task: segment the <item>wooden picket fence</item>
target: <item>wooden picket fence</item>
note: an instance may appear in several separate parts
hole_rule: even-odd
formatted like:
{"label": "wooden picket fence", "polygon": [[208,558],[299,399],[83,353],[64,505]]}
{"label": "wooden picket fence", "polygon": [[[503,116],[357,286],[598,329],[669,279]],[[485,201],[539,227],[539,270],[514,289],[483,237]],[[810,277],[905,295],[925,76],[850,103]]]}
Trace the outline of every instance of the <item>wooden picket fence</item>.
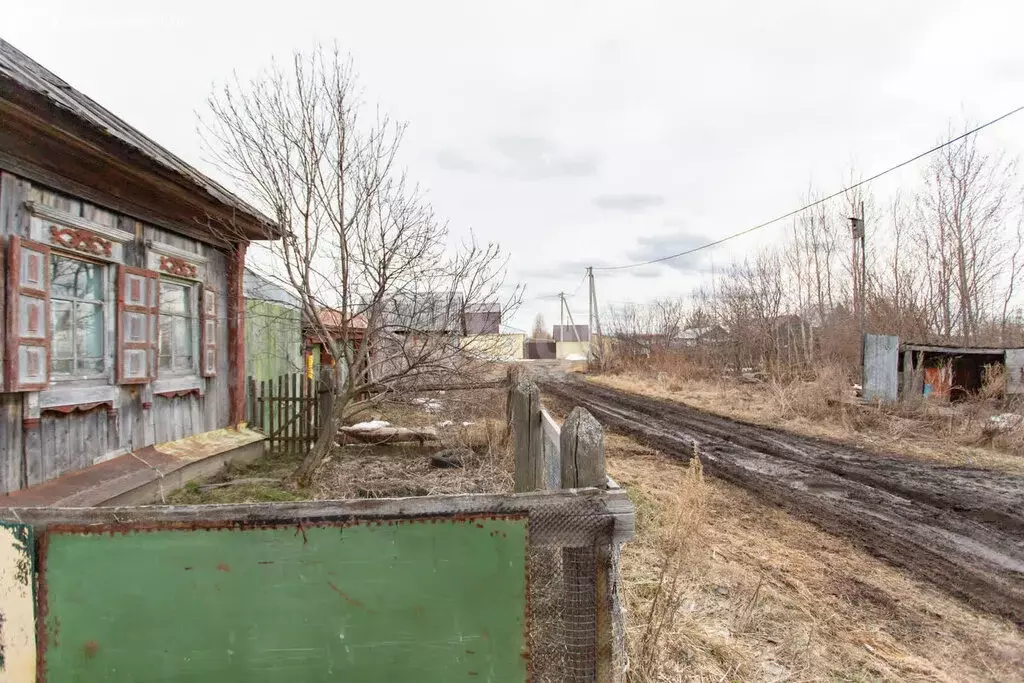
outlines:
{"label": "wooden picket fence", "polygon": [[266,434],[271,452],[295,455],[304,454],[316,441],[321,420],[321,402],[318,382],[301,373],[277,376],[276,380],[257,380],[250,376],[248,380],[248,412],[250,425]]}

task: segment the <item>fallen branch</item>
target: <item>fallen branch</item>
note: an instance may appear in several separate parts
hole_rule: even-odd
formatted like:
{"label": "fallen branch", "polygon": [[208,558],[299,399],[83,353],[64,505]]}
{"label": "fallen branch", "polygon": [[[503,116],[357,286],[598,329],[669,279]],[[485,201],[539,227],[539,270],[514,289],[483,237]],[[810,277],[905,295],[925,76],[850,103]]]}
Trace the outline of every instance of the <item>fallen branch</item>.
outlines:
{"label": "fallen branch", "polygon": [[422,444],[428,441],[436,441],[438,437],[435,428],[411,428],[386,426],[369,429],[354,427],[341,427],[336,434],[365,443],[391,443],[415,441]]}

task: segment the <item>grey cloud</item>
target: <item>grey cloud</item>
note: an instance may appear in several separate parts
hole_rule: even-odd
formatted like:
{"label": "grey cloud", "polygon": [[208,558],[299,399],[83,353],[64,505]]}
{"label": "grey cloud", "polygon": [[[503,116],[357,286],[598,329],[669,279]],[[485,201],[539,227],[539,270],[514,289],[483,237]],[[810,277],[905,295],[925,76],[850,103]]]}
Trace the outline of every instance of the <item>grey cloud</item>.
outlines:
{"label": "grey cloud", "polygon": [[440,168],[447,170],[460,171],[473,173],[479,171],[479,165],[475,162],[467,157],[457,150],[451,149],[444,149],[437,152],[434,156],[435,161]]}
{"label": "grey cloud", "polygon": [[601,209],[622,211],[634,213],[646,210],[663,204],[665,200],[661,195],[641,193],[625,193],[623,194],[615,194],[601,195],[594,198],[593,203]]}
{"label": "grey cloud", "polygon": [[[635,247],[626,254],[631,261],[641,262],[665,257],[673,254],[690,250],[712,241],[709,237],[699,234],[674,233],[674,234],[640,236]],[[706,272],[705,258],[709,253],[704,250],[658,263],[667,267],[686,273],[697,273]],[[633,273],[640,273],[642,269]]]}
{"label": "grey cloud", "polygon": [[513,134],[501,134],[490,137],[487,151],[472,157],[458,150],[446,149],[437,152],[434,158],[439,167],[447,170],[507,176],[530,181],[557,178],[587,177],[596,174],[600,165],[599,157],[589,153],[572,153],[561,150],[552,140],[541,136]]}
{"label": "grey cloud", "polygon": [[567,283],[567,286],[575,286],[584,275],[587,267],[593,267],[598,268],[609,265],[607,261],[599,259],[570,259],[544,266],[544,265],[517,270],[516,274],[524,278],[571,280],[573,278],[577,278],[576,283]]}

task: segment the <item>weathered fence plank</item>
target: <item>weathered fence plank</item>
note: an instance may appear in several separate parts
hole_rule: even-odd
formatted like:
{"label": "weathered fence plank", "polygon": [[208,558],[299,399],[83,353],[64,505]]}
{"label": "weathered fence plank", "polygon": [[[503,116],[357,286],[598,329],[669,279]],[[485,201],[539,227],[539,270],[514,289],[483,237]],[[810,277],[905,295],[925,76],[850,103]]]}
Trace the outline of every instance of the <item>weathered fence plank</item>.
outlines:
{"label": "weathered fence plank", "polygon": [[570,413],[561,427],[560,447],[561,473],[561,488],[604,487],[607,482],[604,447],[604,434],[600,423],[584,408],[576,407]]}
{"label": "weathered fence plank", "polygon": [[510,397],[515,453],[515,492],[522,492],[546,489],[546,481],[540,399],[539,390],[535,383],[524,378],[513,387]]}

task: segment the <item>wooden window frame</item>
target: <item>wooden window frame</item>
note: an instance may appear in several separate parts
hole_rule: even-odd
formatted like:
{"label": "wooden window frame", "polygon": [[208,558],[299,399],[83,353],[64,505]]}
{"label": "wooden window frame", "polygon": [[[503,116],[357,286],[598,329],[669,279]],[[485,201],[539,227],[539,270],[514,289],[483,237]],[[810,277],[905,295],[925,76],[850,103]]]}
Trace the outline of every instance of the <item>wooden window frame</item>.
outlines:
{"label": "wooden window frame", "polygon": [[[202,290],[201,283],[194,280],[172,276],[160,275],[160,287],[165,283],[185,287],[191,308],[189,317],[192,330],[190,341],[192,349],[192,364],[188,370],[160,369],[160,356],[159,337],[162,333],[158,324],[158,338],[156,348],[156,361],[158,373],[163,372],[163,377],[172,378],[202,378],[201,372],[202,332],[201,328],[202,320],[201,310],[202,302]],[[184,317],[174,314],[165,314],[174,317]]]}
{"label": "wooden window frame", "polygon": [[51,320],[50,338],[51,352],[50,384],[58,383],[62,384],[78,381],[104,380],[106,384],[110,382],[111,368],[107,361],[110,357],[109,340],[107,336],[107,318],[109,314],[110,292],[110,275],[108,270],[111,266],[118,268],[117,264],[97,259],[89,258],[79,254],[58,249],[51,249],[50,259],[57,257],[80,261],[93,264],[102,269],[103,296],[98,300],[56,298],[61,301],[97,303],[101,306],[102,316],[103,348],[103,370],[100,374],[84,375],[74,373],[70,375],[54,373],[52,366],[52,344],[55,331],[52,326],[53,305],[52,286],[51,280],[50,314]]}

